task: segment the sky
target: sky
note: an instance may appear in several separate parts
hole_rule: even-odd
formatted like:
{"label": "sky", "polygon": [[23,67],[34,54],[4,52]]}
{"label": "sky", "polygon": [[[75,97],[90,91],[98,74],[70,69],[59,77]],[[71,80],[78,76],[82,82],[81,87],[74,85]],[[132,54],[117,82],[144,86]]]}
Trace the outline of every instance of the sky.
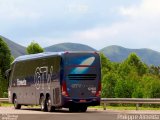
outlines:
{"label": "sky", "polygon": [[0,35],[1,35],[15,42],[24,46],[28,46],[32,41],[39,43],[42,47],[46,47],[55,44],[67,42],[86,44],[98,50],[111,45],[118,45],[123,47],[136,49],[143,48],[149,48],[155,50],[160,51],[160,0],[0,0]]}

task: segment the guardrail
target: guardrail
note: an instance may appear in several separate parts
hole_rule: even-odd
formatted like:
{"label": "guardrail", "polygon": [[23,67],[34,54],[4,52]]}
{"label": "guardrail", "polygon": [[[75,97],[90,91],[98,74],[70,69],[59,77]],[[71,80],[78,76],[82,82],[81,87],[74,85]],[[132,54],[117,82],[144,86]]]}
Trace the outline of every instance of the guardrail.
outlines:
{"label": "guardrail", "polygon": [[108,104],[112,103],[115,104],[123,104],[121,103],[130,104],[136,104],[136,110],[140,109],[139,108],[139,104],[160,104],[160,99],[158,98],[159,99],[155,98],[101,98],[101,105],[103,105],[103,109],[106,110],[107,103]]}
{"label": "guardrail", "polygon": [[7,98],[0,98],[0,103],[3,102],[8,102],[10,100]]}

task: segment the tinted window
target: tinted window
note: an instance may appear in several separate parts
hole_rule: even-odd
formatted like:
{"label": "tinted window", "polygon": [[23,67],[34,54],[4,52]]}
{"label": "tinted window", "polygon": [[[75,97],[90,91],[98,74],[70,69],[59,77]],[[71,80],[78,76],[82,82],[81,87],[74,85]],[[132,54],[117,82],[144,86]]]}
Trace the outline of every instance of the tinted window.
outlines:
{"label": "tinted window", "polygon": [[98,62],[98,55],[97,54],[85,53],[70,53],[72,54],[67,54],[66,57],[66,65],[70,65],[68,66],[73,65],[80,65],[93,66],[97,63],[95,62]]}

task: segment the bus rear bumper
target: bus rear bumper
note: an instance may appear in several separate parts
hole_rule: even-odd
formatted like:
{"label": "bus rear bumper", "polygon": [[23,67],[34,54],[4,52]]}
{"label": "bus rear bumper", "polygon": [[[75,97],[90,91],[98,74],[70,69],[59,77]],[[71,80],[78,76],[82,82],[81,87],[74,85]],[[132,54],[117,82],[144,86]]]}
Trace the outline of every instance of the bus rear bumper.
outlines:
{"label": "bus rear bumper", "polygon": [[100,105],[100,97],[96,97],[87,99],[73,99],[69,97],[63,97],[63,107],[66,107],[67,108],[72,105],[81,105],[92,106],[96,106]]}

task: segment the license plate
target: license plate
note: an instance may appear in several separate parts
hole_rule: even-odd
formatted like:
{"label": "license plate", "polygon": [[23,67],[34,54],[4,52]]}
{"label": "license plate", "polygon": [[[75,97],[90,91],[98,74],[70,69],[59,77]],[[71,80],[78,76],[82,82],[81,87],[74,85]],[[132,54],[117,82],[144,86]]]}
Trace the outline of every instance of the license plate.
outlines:
{"label": "license plate", "polygon": [[86,102],[86,100],[80,100],[80,102]]}

